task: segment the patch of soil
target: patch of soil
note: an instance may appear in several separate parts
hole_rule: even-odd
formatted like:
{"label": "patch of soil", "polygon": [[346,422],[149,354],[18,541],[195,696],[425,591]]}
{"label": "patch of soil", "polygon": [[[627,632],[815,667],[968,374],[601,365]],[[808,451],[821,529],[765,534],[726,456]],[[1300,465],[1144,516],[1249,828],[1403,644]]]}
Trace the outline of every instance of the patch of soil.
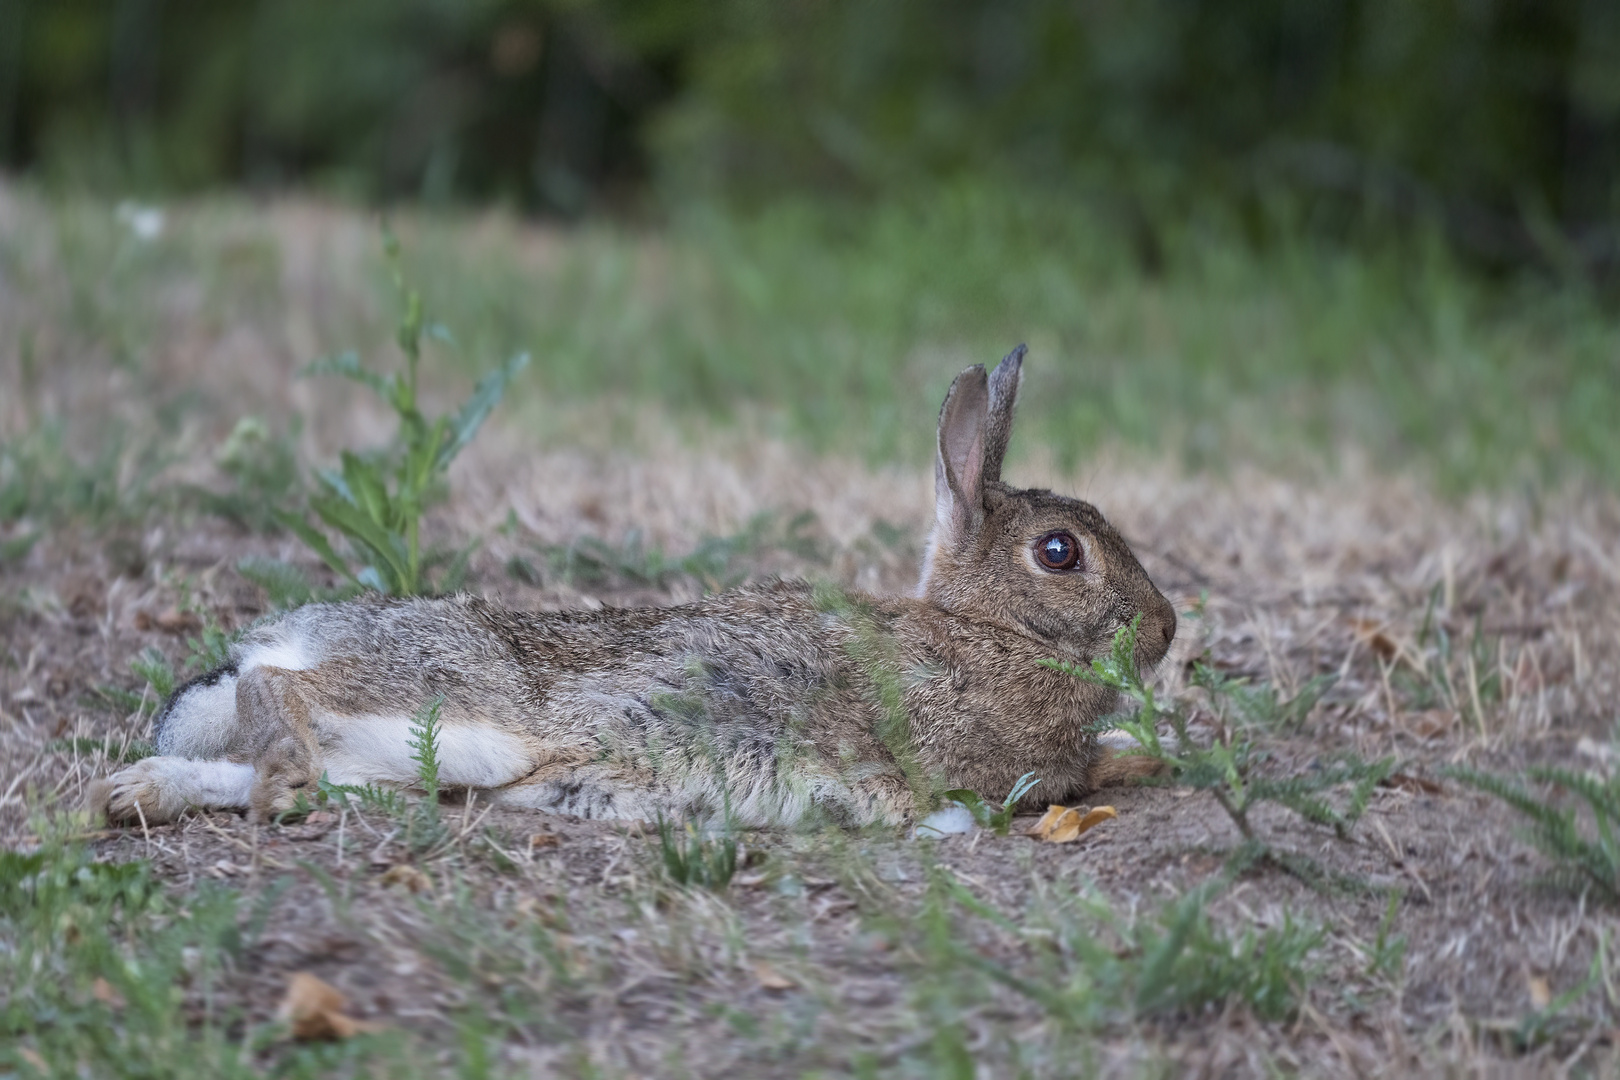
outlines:
{"label": "patch of soil", "polygon": [[[1440,776],[1450,762],[1512,772],[1534,761],[1596,769],[1620,674],[1620,582],[1602,552],[1620,549],[1617,507],[1590,500],[1532,514],[1510,502],[1449,509],[1396,482],[1342,483],[1326,493],[1253,476],[1221,488],[1150,471],[1114,477],[1091,493],[1137,543],[1145,565],[1188,617],[1159,676],[1163,694],[1185,694],[1192,660],[1292,690],[1322,672],[1338,682],[1302,725],[1267,739],[1275,767],[1298,769],[1339,750],[1400,759],[1399,781],[1379,789],[1349,840],[1274,808],[1255,814],[1256,830],[1278,849],[1311,859],[1338,883],[1318,889],[1268,863],[1249,868],[1210,907],[1218,923],[1238,929],[1302,918],[1325,928],[1319,975],[1294,1021],[1268,1024],[1238,1008],[1129,1026],[1090,1043],[1097,1072],[1135,1073],[1157,1061],[1182,1072],[1245,1073],[1274,1068],[1332,1074],[1499,1065],[1536,1073],[1566,1060],[1613,1063],[1612,1013],[1601,989],[1579,998],[1549,1042],[1523,1048],[1512,1036],[1543,994],[1582,985],[1601,942],[1620,926],[1615,912],[1536,884],[1548,865],[1521,841],[1508,808]],[[757,833],[744,838],[751,861],[721,896],[670,887],[655,842],[639,824],[578,821],[463,803],[441,809],[459,843],[435,859],[406,852],[383,815],[351,811],[281,828],[199,813],[174,826],[104,832],[94,843],[104,858],[145,858],[178,889],[211,879],[243,891],[245,907],[274,894],[263,931],[240,960],[229,989],[252,1021],[271,1019],[291,973],[308,970],[345,992],[354,1014],[444,1041],[467,1008],[505,1010],[507,1060],[539,1074],[567,1075],[587,1059],[617,1073],[658,1073],[672,1059],[698,1074],[786,1075],[847,1066],[855,1048],[891,1065],[918,1051],[929,961],[894,918],[924,905],[932,860],[1010,919],[1026,918],[1050,891],[1095,888],[1116,912],[1147,912],[1218,874],[1240,837],[1209,796],[1165,787],[1108,791],[1120,815],[1069,845],[982,834],[922,846],[897,835]],[[29,844],[31,813],[74,803],[109,761],[77,738],[119,747],[148,736],[148,719],[110,704],[98,686],[141,692],[128,660],[155,649],[182,671],[202,624],[239,628],[265,612],[265,596],[231,569],[244,554],[302,557],[286,539],[246,535],[209,520],[173,520],[147,529],[137,559],[95,534],[64,531],[0,574],[0,827],[9,846]],[[486,532],[469,585],[525,609],[678,601],[703,586],[685,577],[651,581],[610,573],[586,585],[545,570],[544,549],[585,535],[622,536],[642,514],[678,552],[758,511],[825,510],[812,555],[775,550],[752,555],[745,572],[821,575],[877,590],[910,585],[928,478],[823,464],[809,471],[769,446],[743,461],[689,448],[653,462],[598,458],[579,483],[603,494],[594,520],[567,519],[570,495],[554,460],[477,459],[478,474],[510,479],[460,494],[434,521],[443,535],[516,516],[537,526]],[[1006,1039],[1052,1044],[1039,1005],[1000,988],[961,1018],[988,1060],[1009,1061]],[[1014,968],[1035,962],[1029,943],[967,918],[960,929],[986,957]],[[1368,992],[1367,951],[1383,933],[1405,937],[1405,973]],[[694,516],[683,495],[725,475],[732,494],[721,517]],[[872,540],[899,507],[916,526],[901,543]],[[508,570],[518,555],[542,568],[525,581]]]}

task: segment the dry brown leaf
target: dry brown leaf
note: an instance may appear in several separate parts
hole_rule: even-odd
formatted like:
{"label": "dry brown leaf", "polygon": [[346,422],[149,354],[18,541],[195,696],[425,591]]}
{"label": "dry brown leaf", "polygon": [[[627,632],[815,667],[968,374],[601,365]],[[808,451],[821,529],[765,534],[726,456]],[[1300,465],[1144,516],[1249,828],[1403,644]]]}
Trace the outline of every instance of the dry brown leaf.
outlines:
{"label": "dry brown leaf", "polygon": [[1110,805],[1104,805],[1092,809],[1087,813],[1083,815],[1078,825],[1079,834],[1083,834],[1106,820],[1117,820],[1118,814],[1117,809]]}
{"label": "dry brown leaf", "polygon": [[1040,838],[1048,843],[1066,843],[1076,841],[1080,835],[1079,824],[1082,818],[1082,810],[1078,808],[1070,808],[1060,815],[1046,834]]}
{"label": "dry brown leaf", "polygon": [[391,867],[380,878],[384,885],[401,885],[415,895],[431,888],[431,879],[422,871],[414,866],[402,863]]}
{"label": "dry brown leaf", "polygon": [[559,846],[560,838],[557,834],[549,832],[539,832],[531,835],[529,839],[529,849],[533,850]]}
{"label": "dry brown leaf", "polygon": [[36,1050],[28,1047],[21,1047],[16,1050],[18,1054],[42,1075],[50,1075],[51,1071],[47,1062]]}
{"label": "dry brown leaf", "polygon": [[1433,780],[1403,772],[1397,772],[1380,781],[1380,786],[1402,790],[1414,793],[1435,794],[1444,794],[1445,790],[1441,784]]}
{"label": "dry brown leaf", "polygon": [[277,1020],[288,1025],[294,1038],[304,1041],[348,1039],[358,1034],[381,1030],[382,1024],[350,1018],[344,1011],[347,1006],[346,998],[339,990],[309,972],[297,972],[292,975],[277,1014]]}
{"label": "dry brown leaf", "polygon": [[1386,662],[1392,662],[1400,653],[1399,644],[1385,632],[1385,624],[1374,620],[1354,618],[1350,620],[1352,629],[1358,641],[1366,645],[1379,657]]}
{"label": "dry brown leaf", "polygon": [[1048,835],[1061,817],[1069,812],[1069,808],[1058,804],[1050,804],[1047,810],[1035,825],[1028,830],[1028,835],[1043,838]]}
{"label": "dry brown leaf", "polygon": [[144,632],[156,629],[173,634],[199,631],[202,627],[202,620],[193,612],[181,612],[177,607],[172,607],[154,616],[146,611],[138,611],[134,618],[135,629]]}
{"label": "dry brown leaf", "polygon": [[116,1011],[124,1008],[126,1004],[125,1000],[116,988],[111,985],[105,978],[97,977],[93,982],[91,988],[92,997],[103,1004]]}
{"label": "dry brown leaf", "polygon": [[1117,812],[1113,806],[1103,806],[1090,809],[1083,808],[1068,808],[1053,804],[1028,834],[1048,843],[1066,843],[1074,841],[1103,821],[1117,818]]}
{"label": "dry brown leaf", "polygon": [[1528,981],[1528,987],[1531,1003],[1534,1009],[1539,1010],[1546,1009],[1551,1002],[1552,996],[1548,980],[1542,976],[1529,976]]}
{"label": "dry brown leaf", "polygon": [[1401,725],[1407,732],[1419,738],[1430,739],[1444,737],[1455,727],[1457,718],[1456,714],[1447,710],[1437,709],[1416,713],[1405,717]]}
{"label": "dry brown leaf", "polygon": [[797,983],[781,973],[764,961],[757,961],[753,966],[754,973],[761,987],[768,990],[786,990],[795,988]]}

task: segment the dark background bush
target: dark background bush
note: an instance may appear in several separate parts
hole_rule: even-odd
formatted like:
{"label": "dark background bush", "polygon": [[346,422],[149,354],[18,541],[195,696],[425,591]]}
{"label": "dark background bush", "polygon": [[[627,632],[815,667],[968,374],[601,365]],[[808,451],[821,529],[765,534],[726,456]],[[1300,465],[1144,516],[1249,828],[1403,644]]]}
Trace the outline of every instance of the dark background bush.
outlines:
{"label": "dark background bush", "polygon": [[557,215],[648,204],[648,192],[756,198],[809,189],[866,198],[965,172],[1073,189],[1119,213],[1149,264],[1157,257],[1154,222],[1208,212],[1238,215],[1259,236],[1278,215],[1344,236],[1419,218],[1439,224],[1462,251],[1489,264],[1560,261],[1601,268],[1614,264],[1620,165],[1620,6],[1608,0],[846,0],[0,0],[0,163],[60,183],[167,192],[230,184],[319,186],[365,199],[496,200]]}

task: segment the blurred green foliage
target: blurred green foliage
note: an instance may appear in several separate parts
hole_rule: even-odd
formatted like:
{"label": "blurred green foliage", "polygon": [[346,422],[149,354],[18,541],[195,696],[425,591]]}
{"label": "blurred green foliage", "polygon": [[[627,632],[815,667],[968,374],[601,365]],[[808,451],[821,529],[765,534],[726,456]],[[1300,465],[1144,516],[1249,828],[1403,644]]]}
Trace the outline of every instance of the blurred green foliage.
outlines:
{"label": "blurred green foliage", "polygon": [[[928,461],[937,404],[954,374],[1026,340],[1033,352],[1013,455],[1050,455],[1060,467],[1092,467],[1098,448],[1121,445],[1202,470],[1244,461],[1287,470],[1331,464],[1346,447],[1377,467],[1422,471],[1452,491],[1588,479],[1620,484],[1620,322],[1595,291],[1532,274],[1497,280],[1467,270],[1430,229],[1346,248],[1294,227],[1285,203],[1268,209],[1272,244],[1257,253],[1235,213],[1160,224],[1166,264],[1156,272],[1136,262],[1129,238],[1093,207],[1046,191],[1011,192],[985,180],[964,180],[864,205],[785,197],[752,211],[681,208],[655,233],[601,219],[555,235],[453,213],[405,215],[407,271],[460,341],[423,369],[437,396],[520,350],[536,360],[510,390],[511,419],[542,441],[636,443],[648,408],[710,428],[729,421],[812,448],[882,460]],[[286,223],[238,198],[191,200],[153,240],[136,240],[104,201],[19,189],[17,227],[0,233],[0,265],[15,317],[5,330],[35,347],[18,383],[17,409],[41,413],[35,429],[0,433],[0,540],[24,537],[60,520],[98,521],[109,498],[137,519],[154,496],[146,473],[169,459],[143,434],[97,455],[109,431],[95,398],[63,396],[99,386],[109,370],[127,374],[170,431],[191,415],[239,416],[244,406],[221,385],[164,379],[162,359],[188,325],[282,348],[288,320],[303,321],[313,335],[295,359],[379,338],[399,307],[385,259],[357,252],[301,269],[279,233]],[[175,298],[201,293],[195,323],[171,321]],[[242,487],[246,474],[220,478],[272,502],[275,486]],[[131,273],[106,273],[132,245]],[[53,417],[49,401],[87,401]]]}
{"label": "blurred green foliage", "polygon": [[163,190],[237,182],[263,187],[310,181],[369,198],[490,199],[569,213],[621,202],[654,173],[672,190],[774,196],[790,190],[890,195],[963,172],[1047,185],[1097,201],[1133,235],[1138,257],[1151,267],[1163,258],[1160,224],[1214,205],[1235,210],[1261,235],[1278,197],[1304,202],[1294,225],[1357,235],[1371,223],[1438,222],[1456,246],[1485,262],[1611,268],[1620,258],[1613,222],[1620,202],[1620,7],[1607,0],[1140,0],[1129,5],[1092,0],[523,0],[0,0],[0,162],[62,179]]}
{"label": "blurred green foliage", "polygon": [[1241,239],[1241,223],[1209,218],[1163,229],[1167,267],[1156,273],[1135,264],[1127,240],[1090,209],[1050,194],[1013,197],[992,184],[965,182],[860,208],[784,198],[752,214],[690,212],[659,234],[659,243],[610,224],[580,230],[547,266],[482,248],[471,263],[453,226],[425,230],[415,248],[414,272],[458,326],[474,327],[473,353],[495,356],[525,346],[538,358],[533,383],[550,402],[625,398],[712,416],[762,408],[773,430],[823,450],[924,461],[931,452],[935,410],[952,376],[968,363],[993,361],[1022,339],[1033,348],[1014,455],[1038,447],[1072,468],[1108,443],[1122,443],[1202,469],[1251,460],[1287,469],[1357,446],[1381,467],[1422,468],[1452,490],[1589,476],[1620,479],[1620,327],[1590,292],[1527,278],[1495,283],[1463,270],[1432,233],[1351,252],[1296,232],[1281,218],[1271,250],[1258,254]]}
{"label": "blurred green foliage", "polygon": [[639,171],[631,119],[646,109],[663,84],[647,72],[637,81],[616,74],[624,33],[606,26],[588,5],[562,18],[563,5],[550,3],[347,0],[0,0],[0,161],[63,181],[153,191],[241,182],[260,188],[310,181],[358,197],[499,197],[575,210],[591,192]]}

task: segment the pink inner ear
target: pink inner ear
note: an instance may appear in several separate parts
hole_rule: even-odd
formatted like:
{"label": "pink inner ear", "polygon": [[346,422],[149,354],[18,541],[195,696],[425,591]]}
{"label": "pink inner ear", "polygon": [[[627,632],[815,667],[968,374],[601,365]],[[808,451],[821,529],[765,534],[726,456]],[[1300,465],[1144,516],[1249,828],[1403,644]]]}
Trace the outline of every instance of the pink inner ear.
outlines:
{"label": "pink inner ear", "polygon": [[984,434],[982,424],[975,427],[973,437],[960,461],[952,464],[956,471],[964,498],[976,504],[979,500],[982,476]]}
{"label": "pink inner ear", "polygon": [[961,402],[962,408],[954,410],[945,430],[945,451],[951,475],[960,494],[976,496],[982,479],[986,413],[982,390],[975,397],[981,399]]}
{"label": "pink inner ear", "polygon": [[942,410],[938,438],[940,488],[938,492],[937,514],[941,523],[949,519],[955,529],[968,525],[980,514],[983,485],[984,455],[989,399],[987,380],[982,367],[977,365],[963,372],[953,383]]}

